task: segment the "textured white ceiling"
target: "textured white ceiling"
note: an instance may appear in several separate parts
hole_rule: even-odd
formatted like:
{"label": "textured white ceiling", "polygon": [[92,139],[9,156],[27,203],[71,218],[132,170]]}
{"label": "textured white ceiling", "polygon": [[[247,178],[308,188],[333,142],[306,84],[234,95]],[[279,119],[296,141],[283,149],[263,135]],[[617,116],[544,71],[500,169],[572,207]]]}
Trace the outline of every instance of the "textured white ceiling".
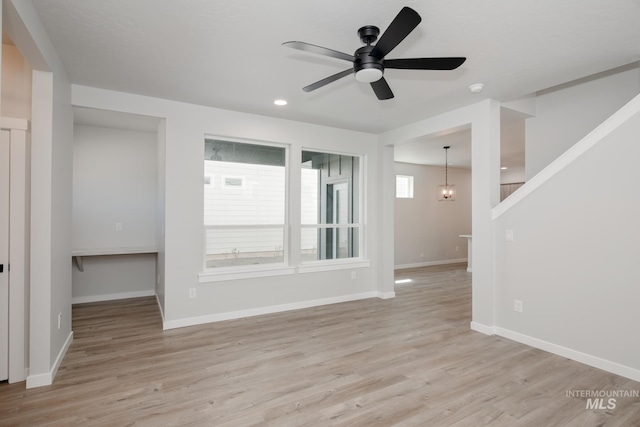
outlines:
{"label": "textured white ceiling", "polygon": [[[295,0],[32,0],[73,83],[373,133],[378,133],[490,97],[503,102],[573,80],[640,60],[640,0],[540,0],[527,2],[510,0],[348,0],[303,1]],[[350,67],[346,61],[288,49],[280,45],[286,41],[299,40],[351,54],[361,46],[356,30],[364,25],[376,25],[383,31],[404,5],[414,8],[422,17],[422,23],[386,58],[446,56],[466,56],[468,61],[455,71],[386,70],[385,76],[395,94],[394,100],[378,101],[368,84],[359,83],[349,76],[309,94],[300,88]],[[482,94],[471,94],[467,86],[479,82],[486,84]],[[285,107],[275,107],[272,100],[285,97],[290,103]]]}

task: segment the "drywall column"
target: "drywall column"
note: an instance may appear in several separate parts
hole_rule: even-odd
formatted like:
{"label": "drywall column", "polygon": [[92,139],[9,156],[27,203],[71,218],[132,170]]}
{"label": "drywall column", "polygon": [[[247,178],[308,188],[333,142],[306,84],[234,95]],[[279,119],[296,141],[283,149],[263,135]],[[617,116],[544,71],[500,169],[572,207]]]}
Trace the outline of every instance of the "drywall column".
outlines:
{"label": "drywall column", "polygon": [[380,228],[377,236],[380,240],[378,247],[379,251],[378,255],[379,259],[379,291],[381,298],[391,298],[395,296],[394,287],[394,218],[395,180],[394,157],[394,146],[381,146],[379,151],[380,157],[378,170],[382,171],[379,184],[382,191],[379,192],[380,196],[379,204],[381,217],[378,223],[387,225]]}
{"label": "drywall column", "polygon": [[52,221],[51,214],[52,198],[51,179],[52,171],[52,133],[53,73],[34,70],[32,85],[33,90],[32,119],[32,145],[31,168],[32,173],[31,206],[31,275],[30,294],[29,377],[27,377],[27,388],[43,385],[51,384],[50,370],[51,366],[50,352],[51,344],[51,280],[52,262],[51,255]]}
{"label": "drywall column", "polygon": [[472,290],[473,297],[472,306],[472,329],[491,334],[494,323],[494,258],[492,224],[492,215],[491,211],[499,202],[500,166],[500,104],[493,100],[488,100],[476,105],[478,109],[472,122],[472,228],[473,244],[472,249],[473,267]]}

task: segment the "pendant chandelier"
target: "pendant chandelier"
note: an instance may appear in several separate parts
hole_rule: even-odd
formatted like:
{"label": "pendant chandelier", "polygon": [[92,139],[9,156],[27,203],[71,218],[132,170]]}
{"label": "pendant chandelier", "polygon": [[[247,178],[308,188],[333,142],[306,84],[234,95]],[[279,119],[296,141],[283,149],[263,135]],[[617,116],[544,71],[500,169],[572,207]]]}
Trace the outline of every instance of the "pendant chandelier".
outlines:
{"label": "pendant chandelier", "polygon": [[445,185],[439,185],[437,195],[439,201],[454,201],[456,192],[455,189],[455,185],[448,185],[448,150],[451,146],[444,146],[445,154]]}

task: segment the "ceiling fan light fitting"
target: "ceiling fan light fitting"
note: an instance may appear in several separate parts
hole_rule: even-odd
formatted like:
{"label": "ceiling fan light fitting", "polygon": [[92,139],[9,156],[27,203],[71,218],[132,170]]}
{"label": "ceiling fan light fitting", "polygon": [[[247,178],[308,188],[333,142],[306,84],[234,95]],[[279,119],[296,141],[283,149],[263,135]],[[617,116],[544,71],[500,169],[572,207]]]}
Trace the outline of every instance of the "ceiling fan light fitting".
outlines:
{"label": "ceiling fan light fitting", "polygon": [[382,70],[377,68],[365,68],[356,72],[355,75],[357,81],[365,83],[370,83],[378,81],[382,78],[383,74]]}

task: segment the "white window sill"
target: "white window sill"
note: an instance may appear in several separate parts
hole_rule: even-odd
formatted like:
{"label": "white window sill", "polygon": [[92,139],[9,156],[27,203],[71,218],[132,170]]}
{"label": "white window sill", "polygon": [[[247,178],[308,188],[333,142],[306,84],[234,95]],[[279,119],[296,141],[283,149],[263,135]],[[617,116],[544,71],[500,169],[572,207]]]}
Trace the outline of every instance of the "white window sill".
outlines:
{"label": "white window sill", "polygon": [[[245,279],[288,275],[296,273],[296,268],[282,265],[274,266],[262,266],[251,268],[253,267],[226,268],[218,270],[209,270],[198,274],[199,283],[203,283]],[[351,259],[329,260],[313,261],[304,263],[297,268],[297,273],[308,273],[370,267],[370,261],[357,258]]]}
{"label": "white window sill", "polygon": [[198,274],[199,283],[215,282],[222,281],[245,279],[266,277],[287,275],[295,273],[295,268],[286,266],[279,265],[277,266],[261,266],[258,268],[226,268],[219,270],[209,270]]}
{"label": "white window sill", "polygon": [[329,260],[313,261],[304,263],[298,267],[298,273],[307,273],[329,271],[336,270],[360,268],[366,268],[370,266],[370,261],[358,258],[349,258],[351,259]]}

